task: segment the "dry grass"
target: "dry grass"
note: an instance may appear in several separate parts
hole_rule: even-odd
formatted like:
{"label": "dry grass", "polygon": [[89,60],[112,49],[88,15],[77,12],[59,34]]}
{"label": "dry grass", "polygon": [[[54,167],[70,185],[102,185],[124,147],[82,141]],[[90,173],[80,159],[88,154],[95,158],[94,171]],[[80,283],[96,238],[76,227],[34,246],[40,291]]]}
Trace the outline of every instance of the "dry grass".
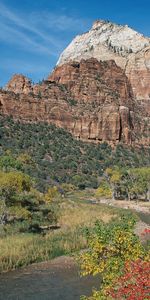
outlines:
{"label": "dry grass", "polygon": [[0,272],[8,271],[14,269],[36,262],[46,261],[55,257],[63,255],[67,255],[77,251],[86,247],[86,241],[84,237],[81,232],[77,228],[73,230],[66,230],[65,232],[61,231],[54,233],[50,233],[43,237],[44,236],[29,234],[19,234],[12,236],[6,238],[0,239]]}
{"label": "dry grass", "polygon": [[68,227],[72,228],[78,226],[86,225],[87,226],[92,226],[95,222],[97,220],[101,220],[105,222],[109,222],[114,215],[113,210],[111,210],[107,211],[105,206],[105,208],[101,205],[92,205],[81,203],[73,203],[71,202],[67,204],[63,202],[62,209],[62,213],[60,219],[60,225],[63,227]]}
{"label": "dry grass", "polygon": [[72,200],[68,199],[64,200],[61,204],[61,214],[59,222],[61,226],[61,230],[54,231],[49,233],[45,236],[30,234],[19,234],[2,238],[0,240],[0,272],[2,272],[10,270],[36,262],[45,261],[53,258],[58,256],[70,254],[85,248],[87,246],[85,238],[83,234],[82,230],[84,226],[92,227],[97,219],[102,220],[105,222],[109,222],[111,220],[112,216],[117,215],[117,210],[114,208],[108,207],[104,205],[95,205],[84,203],[84,201],[80,202],[79,194],[77,201]]}

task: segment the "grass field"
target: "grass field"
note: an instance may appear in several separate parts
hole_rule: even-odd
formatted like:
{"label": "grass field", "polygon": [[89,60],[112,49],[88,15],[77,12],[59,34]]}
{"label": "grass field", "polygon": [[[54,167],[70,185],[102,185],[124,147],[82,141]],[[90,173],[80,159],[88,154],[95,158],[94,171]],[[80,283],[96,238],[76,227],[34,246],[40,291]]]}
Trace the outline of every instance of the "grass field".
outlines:
{"label": "grass field", "polygon": [[85,227],[92,227],[97,219],[105,222],[109,222],[112,217],[116,217],[120,215],[120,210],[115,208],[109,207],[103,204],[99,205],[94,205],[86,202],[91,195],[84,192],[77,192],[73,194],[66,197],[68,198],[62,200],[60,204],[60,217],[59,219],[60,229],[53,231],[48,232],[45,236],[37,234],[22,233],[14,235],[10,235],[6,237],[0,239],[0,272],[8,271],[14,269],[36,262],[45,261],[61,255],[69,255],[82,249],[86,248],[86,240],[84,236],[83,231]]}

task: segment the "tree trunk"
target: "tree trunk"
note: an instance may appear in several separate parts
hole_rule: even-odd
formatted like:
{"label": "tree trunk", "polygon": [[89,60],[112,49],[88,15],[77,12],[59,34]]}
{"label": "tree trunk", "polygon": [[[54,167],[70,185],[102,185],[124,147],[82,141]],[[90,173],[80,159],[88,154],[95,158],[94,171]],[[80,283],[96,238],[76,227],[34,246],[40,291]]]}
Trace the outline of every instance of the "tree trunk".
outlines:
{"label": "tree trunk", "polygon": [[112,192],[112,200],[115,200],[115,191],[113,187]]}
{"label": "tree trunk", "polygon": [[150,201],[150,188],[148,188],[147,195],[147,201]]}
{"label": "tree trunk", "polygon": [[129,202],[131,199],[130,192],[128,190],[127,193]]}

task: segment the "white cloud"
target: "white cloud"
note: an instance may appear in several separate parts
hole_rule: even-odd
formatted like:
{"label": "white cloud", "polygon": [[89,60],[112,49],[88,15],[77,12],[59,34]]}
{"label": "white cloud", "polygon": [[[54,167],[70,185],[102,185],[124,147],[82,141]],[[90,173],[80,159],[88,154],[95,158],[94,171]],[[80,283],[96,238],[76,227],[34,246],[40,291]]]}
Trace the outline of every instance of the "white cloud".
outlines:
{"label": "white cloud", "polygon": [[[44,54],[56,56],[60,53],[64,45],[64,41],[61,34],[62,31],[68,32],[78,30],[85,26],[86,21],[84,21],[63,15],[55,14],[49,12],[41,11],[40,14],[36,12],[33,12],[27,15],[19,12],[16,13],[2,3],[0,3],[0,40],[5,41],[3,42],[14,44],[22,48],[27,51],[32,52],[44,53]],[[58,34],[55,32],[58,31]]]}
{"label": "white cloud", "polygon": [[40,13],[32,13],[31,18],[32,16],[32,23],[36,25],[37,26],[39,25],[43,27],[47,27],[47,29],[52,29],[56,31],[61,31],[59,32],[68,31],[68,32],[77,31],[78,29],[79,32],[86,29],[87,27],[88,20],[78,19],[80,18],[74,18],[69,16],[51,13],[46,11],[44,11],[39,14]]}
{"label": "white cloud", "polygon": [[10,26],[3,24],[0,23],[0,29],[1,27],[0,35],[0,39],[4,42],[6,42],[13,45],[16,45],[22,48],[26,51],[37,53],[41,53],[54,56],[57,53],[55,52],[51,52],[49,48],[35,41],[26,34],[16,29],[10,27]]}
{"label": "white cloud", "polygon": [[[5,84],[9,77],[15,73],[22,73],[36,81],[48,75],[52,66],[57,59],[60,53],[72,37],[79,32],[84,31],[89,23],[87,20],[83,20],[71,16],[67,16],[64,12],[62,13],[46,11],[33,11],[25,14],[25,11],[17,11],[5,5],[4,0],[0,0],[0,42],[3,49],[7,49],[7,50],[5,55],[5,50],[3,50],[0,59],[1,79],[0,77],[1,85]],[[11,55],[7,55],[8,51]],[[30,55],[26,54],[30,53]]]}

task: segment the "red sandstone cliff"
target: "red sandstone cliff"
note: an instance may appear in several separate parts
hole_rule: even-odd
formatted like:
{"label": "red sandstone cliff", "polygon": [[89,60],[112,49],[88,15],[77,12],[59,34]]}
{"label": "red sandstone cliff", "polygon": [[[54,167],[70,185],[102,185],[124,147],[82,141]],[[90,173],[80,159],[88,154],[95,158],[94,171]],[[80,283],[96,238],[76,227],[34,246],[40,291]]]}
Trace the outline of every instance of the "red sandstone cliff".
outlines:
{"label": "red sandstone cliff", "polygon": [[42,121],[54,123],[57,126],[63,127],[69,131],[77,138],[87,141],[102,142],[106,141],[114,145],[121,141],[127,144],[142,144],[146,146],[149,144],[149,105],[147,101],[147,110],[145,110],[145,103],[138,102],[134,99],[132,87],[124,71],[112,60],[104,62],[92,58],[87,60],[81,60],[81,62],[71,62],[62,66],[58,66],[48,78],[40,84],[32,85],[30,81],[25,77],[21,75],[15,75],[7,85],[5,90],[1,90],[0,95],[0,107],[1,113],[8,115],[12,115],[15,119],[19,119],[25,122],[33,122]]}

